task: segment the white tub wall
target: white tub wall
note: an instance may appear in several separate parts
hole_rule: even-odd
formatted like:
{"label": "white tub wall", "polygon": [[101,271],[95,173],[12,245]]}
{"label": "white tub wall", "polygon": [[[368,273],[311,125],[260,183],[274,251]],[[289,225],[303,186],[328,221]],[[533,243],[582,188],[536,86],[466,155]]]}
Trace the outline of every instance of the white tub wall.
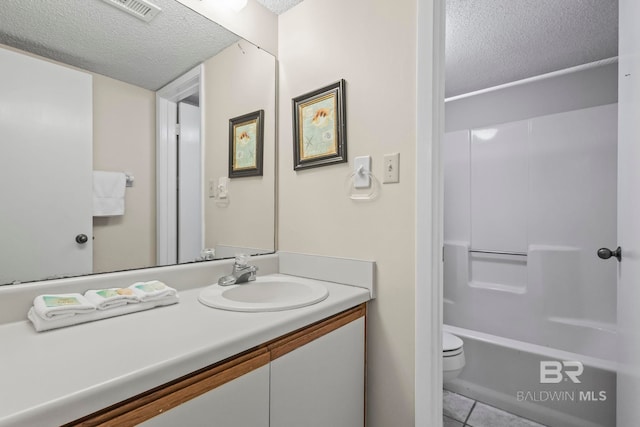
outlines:
{"label": "white tub wall", "polygon": [[[594,255],[599,246],[615,246],[616,186],[616,104],[593,106],[615,100],[616,66],[607,66],[527,85],[447,103],[448,123],[460,126],[481,123],[505,136],[498,145],[516,144],[512,157],[517,157],[519,168],[510,167],[512,159],[497,150],[485,150],[485,140],[480,144],[483,156],[491,159],[481,173],[473,173],[472,161],[483,158],[471,142],[473,127],[446,133],[444,148],[445,190],[444,208],[445,212],[445,322],[498,335],[605,358],[612,357],[615,323],[615,262],[603,262]],[[508,215],[495,222],[490,216],[515,197],[520,201],[510,215],[515,218],[507,234],[501,224],[510,219]],[[526,262],[513,256],[469,256],[468,248],[484,249],[527,252]],[[514,116],[511,106],[520,114],[556,113],[513,122],[498,122]],[[464,118],[450,116],[465,110],[472,103],[478,112]],[[571,111],[555,112],[560,108],[589,107]],[[540,98],[539,93],[549,93],[549,100]],[[526,147],[526,161],[522,160],[523,143]],[[479,212],[483,218],[473,218],[471,212]],[[556,94],[562,81],[565,92]],[[482,122],[490,119],[498,125]],[[504,190],[498,178],[506,182]],[[483,191],[472,196],[472,190]],[[502,234],[498,240],[491,235]],[[526,97],[526,102],[516,96]]]}
{"label": "white tub wall", "polygon": [[[581,317],[608,323],[616,323],[616,261],[604,262],[595,255],[599,247],[616,247],[617,183],[617,103],[603,106],[595,107],[536,118],[532,120],[530,151],[530,194],[528,211],[531,218],[528,232],[530,245],[570,246],[581,248],[580,275],[574,283],[575,289],[574,295],[579,294],[583,302]],[[571,300],[567,300],[566,305],[571,307]]]}
{"label": "white tub wall", "polygon": [[445,139],[443,155],[444,193],[444,210],[447,214],[444,224],[444,235],[448,241],[468,242],[470,238],[470,220],[469,216],[471,199],[470,194],[471,170],[469,166],[470,162],[470,132],[467,128],[463,130],[447,133]]}
{"label": "white tub wall", "polygon": [[470,194],[471,198],[471,249],[517,252],[527,252],[527,206],[529,121],[519,121],[478,129],[471,129],[471,154],[469,166],[471,170]]}

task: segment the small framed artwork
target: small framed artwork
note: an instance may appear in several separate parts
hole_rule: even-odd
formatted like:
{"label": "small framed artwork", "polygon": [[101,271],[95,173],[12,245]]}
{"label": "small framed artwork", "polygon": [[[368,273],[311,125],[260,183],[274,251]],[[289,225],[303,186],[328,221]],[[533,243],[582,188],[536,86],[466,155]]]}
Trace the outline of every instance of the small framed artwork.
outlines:
{"label": "small framed artwork", "polygon": [[341,80],[335,83],[309,93],[293,98],[294,169],[295,170],[323,166],[331,164],[347,162],[346,120],[345,109],[345,81]]}
{"label": "small framed artwork", "polygon": [[263,143],[264,111],[260,110],[245,115],[230,119],[229,124],[229,178],[245,177],[252,176],[263,176]]}

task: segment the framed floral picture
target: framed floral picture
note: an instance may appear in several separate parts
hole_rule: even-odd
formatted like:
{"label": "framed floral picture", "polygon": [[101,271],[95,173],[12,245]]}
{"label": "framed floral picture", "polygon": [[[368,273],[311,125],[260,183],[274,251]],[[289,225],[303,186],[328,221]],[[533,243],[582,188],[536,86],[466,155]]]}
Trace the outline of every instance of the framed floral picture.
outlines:
{"label": "framed floral picture", "polygon": [[341,80],[335,83],[309,93],[304,94],[293,99],[294,170],[323,166],[331,164],[347,162],[346,120],[345,109],[345,81]]}
{"label": "framed floral picture", "polygon": [[245,177],[252,176],[263,176],[263,141],[264,111],[260,110],[245,115],[230,119],[229,124],[229,178]]}

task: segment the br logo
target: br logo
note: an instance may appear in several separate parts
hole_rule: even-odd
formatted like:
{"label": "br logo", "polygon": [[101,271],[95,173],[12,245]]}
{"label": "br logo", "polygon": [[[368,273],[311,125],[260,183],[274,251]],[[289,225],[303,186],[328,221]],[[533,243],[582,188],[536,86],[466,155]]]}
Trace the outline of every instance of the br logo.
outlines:
{"label": "br logo", "polygon": [[583,364],[578,361],[540,361],[540,383],[559,383],[568,378],[574,383],[581,383],[578,377],[583,373],[584,369]]}

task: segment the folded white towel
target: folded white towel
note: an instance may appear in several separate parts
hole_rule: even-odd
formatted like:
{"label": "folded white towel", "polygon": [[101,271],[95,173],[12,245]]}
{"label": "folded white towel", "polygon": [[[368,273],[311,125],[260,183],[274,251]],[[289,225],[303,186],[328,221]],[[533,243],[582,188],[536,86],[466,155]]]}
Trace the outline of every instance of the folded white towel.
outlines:
{"label": "folded white towel", "polygon": [[174,304],[179,302],[177,295],[157,301],[134,304],[127,304],[123,306],[117,307],[107,310],[98,310],[82,315],[45,320],[35,313],[33,306],[29,311],[27,316],[38,332],[65,327],[123,315],[151,309],[156,307]]}
{"label": "folded white towel", "polygon": [[125,205],[126,173],[118,172],[94,171],[93,174],[93,216],[109,216],[124,215]]}
{"label": "folded white towel", "polygon": [[155,301],[161,300],[167,298],[177,297],[177,290],[168,286],[162,282],[154,280],[155,281],[143,282],[138,282],[128,287],[133,290],[142,302]]}
{"label": "folded white towel", "polygon": [[95,304],[93,304],[82,295],[78,293],[72,293],[68,294],[44,295],[37,296],[34,300],[33,306],[36,313],[43,319],[57,319],[90,313],[96,310]]}
{"label": "folded white towel", "polygon": [[94,290],[87,290],[84,295],[89,301],[95,305],[98,310],[104,310],[129,304],[135,303],[139,303],[140,301],[138,297],[132,289],[126,288],[108,288],[110,289]]}

